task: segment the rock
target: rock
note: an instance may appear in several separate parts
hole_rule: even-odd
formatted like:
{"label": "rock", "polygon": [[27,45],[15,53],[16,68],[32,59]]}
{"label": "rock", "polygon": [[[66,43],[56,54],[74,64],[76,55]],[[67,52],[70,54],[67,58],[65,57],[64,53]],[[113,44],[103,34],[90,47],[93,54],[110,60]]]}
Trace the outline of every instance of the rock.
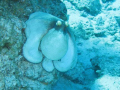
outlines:
{"label": "rock", "polygon": [[[19,89],[22,90],[31,90],[29,89],[38,90],[42,89],[50,90],[51,84],[55,82],[59,75],[59,73],[55,71],[54,71],[51,73],[49,73],[43,70],[41,64],[32,64],[28,62],[25,61],[25,59],[22,54],[22,48],[26,38],[25,37],[24,30],[25,32],[25,22],[28,18],[29,15],[35,11],[39,10],[41,9],[33,9],[32,3],[33,4],[37,3],[27,0],[16,0],[8,1],[10,0],[2,1],[4,0],[0,1],[0,42],[0,69],[0,89],[15,90]],[[58,9],[55,5],[56,5],[56,2],[57,2],[58,7],[60,5],[61,8],[59,9],[61,13],[62,14],[58,16],[62,18],[66,17],[66,12],[64,4],[59,1],[54,2],[53,0],[54,4],[49,4],[53,2],[51,0],[46,6],[44,2],[44,5],[42,7],[44,6],[44,8],[47,6],[51,5],[51,7],[56,7],[56,11],[55,10],[54,8],[46,7],[48,8],[48,11],[52,13],[58,11]],[[39,6],[39,2],[36,7]],[[57,15],[58,15],[58,13],[54,14]],[[46,10],[47,10],[47,9],[43,9]],[[42,9],[41,10],[42,12]]]}
{"label": "rock", "polygon": [[75,83],[72,82],[66,79],[61,77],[58,81],[53,87],[52,85],[52,90],[89,90],[89,88],[85,87],[82,86],[82,85]]}
{"label": "rock", "polygon": [[85,85],[89,83],[89,84],[94,81],[94,79],[96,76],[93,70],[89,67],[85,68],[87,67],[84,67],[82,63],[78,63],[75,68],[70,71],[69,71],[65,73],[63,73],[63,77],[75,83],[78,83],[84,86]]}
{"label": "rock", "polygon": [[119,86],[120,82],[120,77],[114,76],[116,77],[114,77],[110,75],[106,75],[102,76],[102,77],[97,79],[94,84],[90,90],[119,90],[120,88],[120,84]]}
{"label": "rock", "polygon": [[[0,78],[1,76],[0,81],[0,88],[3,90],[4,90],[5,82],[4,84],[5,79],[4,78],[4,74],[0,73]],[[1,66],[1,65],[0,64],[0,66]]]}
{"label": "rock", "polygon": [[102,0],[103,4],[104,3],[112,1],[116,1],[114,0]]}
{"label": "rock", "polygon": [[74,33],[77,37],[82,37],[80,38],[86,39],[90,38],[93,34],[93,28],[92,24],[90,20],[84,17],[80,17],[80,15],[75,13],[71,14],[70,14],[69,18],[69,22],[70,26]]}
{"label": "rock", "polygon": [[12,14],[20,19],[20,20],[25,21],[27,20],[30,14],[34,12],[41,11],[49,13],[55,15],[53,16],[58,16],[58,17],[66,20],[67,19],[66,14],[67,11],[64,4],[59,0],[55,1],[50,0],[46,2],[47,1],[39,0],[40,1],[36,0],[14,0],[8,1],[10,0],[3,1],[1,0],[0,3],[0,16],[5,16],[11,14]]}
{"label": "rock", "polygon": [[17,77],[13,75],[11,76],[6,76],[4,80],[5,80],[5,87],[7,90],[18,89],[17,85],[18,86],[19,86],[19,82],[18,78],[15,78]]}
{"label": "rock", "polygon": [[74,4],[75,7],[81,11],[84,11],[92,15],[97,15],[101,10],[101,5],[99,0],[89,0],[91,1],[85,0],[67,0]]}
{"label": "rock", "polygon": [[23,36],[22,31],[22,30],[25,26],[24,22],[21,21],[16,17],[12,15],[8,15],[10,16],[8,18],[2,17],[0,19],[0,23],[1,21],[0,26],[1,30],[0,37],[1,38],[0,47],[1,55],[8,55],[9,59],[15,59],[15,56],[16,58],[19,54],[20,52],[21,54],[21,48],[24,41],[22,40],[24,40],[22,36]]}
{"label": "rock", "polygon": [[120,27],[120,16],[115,16],[115,18],[117,22],[119,25]]}
{"label": "rock", "polygon": [[[107,6],[107,8],[105,9],[109,10],[113,10],[114,11],[120,10],[120,4],[119,0],[110,0],[115,2],[110,2],[111,4]],[[107,1],[108,1],[109,0],[107,0]],[[118,12],[119,12],[120,11],[118,11]]]}
{"label": "rock", "polygon": [[105,37],[105,31],[101,31],[97,30],[95,32],[94,30],[94,35],[97,37]]}
{"label": "rock", "polygon": [[105,37],[103,36],[111,35],[112,36],[119,31],[119,27],[118,22],[117,22],[115,17],[118,16],[117,12],[114,12],[110,11],[112,12],[107,12],[103,14],[104,13],[97,15],[99,16],[97,16],[92,20],[96,23],[92,26],[96,27],[93,29],[95,29],[94,32],[95,36],[100,36],[98,35]]}
{"label": "rock", "polygon": [[[112,56],[106,57],[108,56],[103,56],[99,57],[97,56],[93,58],[92,57],[91,61],[93,68],[97,74],[99,76],[100,76],[104,75],[109,74],[113,76],[119,76],[120,74],[119,68],[120,70],[119,64],[120,66],[119,59],[120,57],[118,56],[119,57]],[[100,70],[100,72],[97,71]]]}

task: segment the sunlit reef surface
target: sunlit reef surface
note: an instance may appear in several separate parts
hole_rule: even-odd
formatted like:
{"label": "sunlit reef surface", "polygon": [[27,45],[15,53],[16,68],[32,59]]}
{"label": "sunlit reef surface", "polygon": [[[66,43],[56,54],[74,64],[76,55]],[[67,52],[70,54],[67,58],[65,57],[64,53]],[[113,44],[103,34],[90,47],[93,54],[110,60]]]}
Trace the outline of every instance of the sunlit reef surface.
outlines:
{"label": "sunlit reef surface", "polygon": [[[4,0],[0,0],[0,89],[3,90],[120,90],[120,33],[120,0],[60,0]],[[77,55],[78,59],[77,65],[72,69],[66,72],[62,73],[54,69],[52,72],[48,72],[43,69],[41,63],[35,64],[28,62],[23,56],[23,49],[22,51],[23,46],[26,41],[25,31],[26,27],[25,21],[29,19],[29,15],[38,11],[40,11],[51,14],[64,20],[68,20],[70,28],[75,36],[75,40],[77,47],[77,51],[78,51]]]}

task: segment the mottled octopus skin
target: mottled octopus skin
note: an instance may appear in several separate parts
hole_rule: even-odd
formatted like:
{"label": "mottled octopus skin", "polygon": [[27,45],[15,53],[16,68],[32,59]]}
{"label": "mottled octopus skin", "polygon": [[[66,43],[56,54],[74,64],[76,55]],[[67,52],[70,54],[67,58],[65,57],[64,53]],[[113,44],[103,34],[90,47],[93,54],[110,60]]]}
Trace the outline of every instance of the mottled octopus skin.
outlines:
{"label": "mottled octopus skin", "polygon": [[67,23],[61,19],[58,18],[52,15],[45,13],[41,12],[37,12],[32,14],[31,14],[28,21],[26,23],[26,28],[25,32],[27,39],[23,47],[23,54],[25,58],[29,61],[33,63],[38,63],[42,62],[42,65],[45,70],[49,72],[51,72],[54,68],[55,67],[58,71],[63,72],[64,72],[72,68],[76,65],[77,59],[77,53],[74,36],[71,32],[68,26],[68,23]]}
{"label": "mottled octopus skin", "polygon": [[27,39],[23,47],[23,54],[25,58],[29,61],[33,63],[40,63],[42,61],[43,57],[42,53],[38,50],[39,45],[42,38],[48,31],[48,30],[53,28],[54,24],[57,20],[60,20],[56,17],[52,16],[52,15],[41,12],[36,12],[38,13],[32,13],[34,14],[30,15],[29,19],[26,23],[26,28],[25,32]]}

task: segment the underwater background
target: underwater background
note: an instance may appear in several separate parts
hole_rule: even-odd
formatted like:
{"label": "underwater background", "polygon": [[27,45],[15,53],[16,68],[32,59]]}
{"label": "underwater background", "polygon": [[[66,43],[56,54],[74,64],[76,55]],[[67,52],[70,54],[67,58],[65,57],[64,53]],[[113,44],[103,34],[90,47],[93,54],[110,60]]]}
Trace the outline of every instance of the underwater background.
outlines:
{"label": "underwater background", "polygon": [[[0,90],[120,90],[120,0],[0,0]],[[26,41],[25,28],[26,30],[26,22],[31,14],[39,11],[51,14],[57,17],[68,21],[71,30],[75,37],[75,41],[77,48],[77,63],[75,67],[65,72],[60,72],[55,69],[51,73],[44,70],[41,63],[35,64],[27,61],[23,55],[23,46]]]}

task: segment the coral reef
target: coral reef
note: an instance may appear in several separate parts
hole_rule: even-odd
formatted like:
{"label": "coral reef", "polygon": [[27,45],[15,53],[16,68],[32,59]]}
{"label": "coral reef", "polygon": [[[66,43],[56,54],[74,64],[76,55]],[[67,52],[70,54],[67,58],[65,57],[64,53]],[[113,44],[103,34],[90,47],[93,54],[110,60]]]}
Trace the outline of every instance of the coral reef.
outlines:
{"label": "coral reef", "polygon": [[[120,90],[120,81],[119,77],[120,73],[120,65],[119,61],[120,55],[120,1],[118,0],[60,0],[21,0],[0,0],[0,89],[3,90],[62,90],[67,90],[67,89],[71,90],[75,89],[76,90],[115,90]],[[78,53],[77,52],[78,61],[75,68],[63,73],[59,72],[55,69],[51,72],[47,72],[42,68],[45,68],[46,58],[43,63],[34,64],[29,62],[23,57],[23,53],[22,48],[26,40],[27,40],[25,34],[26,27],[25,23],[28,19],[31,14],[38,11],[40,11],[51,14],[59,18],[64,20],[68,20],[69,26],[71,30],[75,36],[75,41],[77,45],[77,49]],[[53,69],[54,67],[46,69]]]}

